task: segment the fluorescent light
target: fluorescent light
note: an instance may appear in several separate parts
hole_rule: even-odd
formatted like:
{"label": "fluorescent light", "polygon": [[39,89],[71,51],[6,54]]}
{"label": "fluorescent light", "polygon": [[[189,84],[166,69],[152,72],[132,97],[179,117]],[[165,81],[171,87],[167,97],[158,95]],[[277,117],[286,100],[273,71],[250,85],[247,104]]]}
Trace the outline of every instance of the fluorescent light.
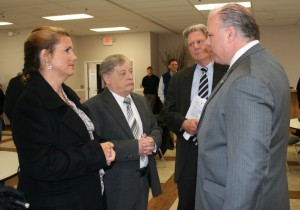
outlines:
{"label": "fluorescent light", "polygon": [[119,31],[130,30],[129,28],[123,27],[112,27],[108,28],[97,28],[89,29],[96,32],[106,32]]}
{"label": "fluorescent light", "polygon": [[0,26],[5,25],[12,25],[13,23],[8,22],[4,22],[0,21]]}
{"label": "fluorescent light", "polygon": [[[198,9],[196,10],[211,10],[217,7],[220,7],[228,3],[217,3],[215,4],[202,4],[196,5],[194,6]],[[234,2],[241,5],[245,7],[251,7],[251,3],[249,2]]]}
{"label": "fluorescent light", "polygon": [[71,15],[67,15],[51,16],[44,17],[42,18],[48,19],[54,21],[68,20],[81,19],[92,18],[94,17],[86,14],[69,14]]}

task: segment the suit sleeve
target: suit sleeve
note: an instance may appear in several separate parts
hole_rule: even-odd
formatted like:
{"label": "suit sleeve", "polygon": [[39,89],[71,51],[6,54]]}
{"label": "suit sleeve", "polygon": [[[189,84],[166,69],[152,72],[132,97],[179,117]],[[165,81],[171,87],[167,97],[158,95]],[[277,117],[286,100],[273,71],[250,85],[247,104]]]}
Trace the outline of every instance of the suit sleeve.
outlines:
{"label": "suit sleeve", "polygon": [[182,90],[178,90],[177,87],[179,86],[178,82],[178,78],[176,74],[172,77],[172,78],[169,84],[167,96],[166,95],[164,106],[160,114],[161,120],[174,132],[178,134],[184,121],[186,118],[179,112],[178,108],[179,106],[178,101],[176,96],[181,94]]}
{"label": "suit sleeve", "polygon": [[272,114],[274,107],[274,100],[268,86],[262,82],[249,76],[238,79],[231,85],[225,106],[225,112],[224,121],[225,126],[227,143],[228,171],[226,172],[227,182],[225,189],[225,196],[223,205],[223,209],[238,209],[249,210],[254,209],[266,178],[267,173],[271,142],[272,122]]}
{"label": "suit sleeve", "polygon": [[[120,115],[123,115],[122,111],[117,109],[119,109],[117,102],[113,103],[110,107],[113,110],[106,109],[101,100],[99,94],[94,98],[90,99],[83,103],[83,106],[85,111],[91,120],[94,124],[95,128],[95,133],[97,136],[101,136],[101,139],[107,141],[114,143],[114,149],[116,153],[116,157],[115,161],[135,161],[140,159],[138,152],[138,142],[134,141],[133,137],[131,138],[126,138],[126,134],[123,133],[123,130],[117,122],[116,124],[116,119],[112,116],[111,112],[120,112]],[[104,90],[104,95],[106,92]]]}
{"label": "suit sleeve", "polygon": [[147,105],[148,112],[150,115],[150,134],[147,134],[147,135],[152,137],[154,140],[157,147],[158,148],[160,148],[162,141],[162,131],[160,127],[159,127],[157,123],[157,119],[155,118],[154,114],[152,114],[151,108],[148,102],[149,101],[146,101]]}

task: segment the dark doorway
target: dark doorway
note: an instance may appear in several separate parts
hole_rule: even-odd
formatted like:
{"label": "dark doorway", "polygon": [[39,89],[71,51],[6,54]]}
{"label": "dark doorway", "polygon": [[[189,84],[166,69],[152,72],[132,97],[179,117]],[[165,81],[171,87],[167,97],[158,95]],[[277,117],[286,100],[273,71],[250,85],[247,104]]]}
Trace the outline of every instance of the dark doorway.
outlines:
{"label": "dark doorway", "polygon": [[96,66],[97,72],[97,92],[98,94],[102,92],[104,88],[104,82],[101,77],[100,74],[100,68],[101,64],[97,64]]}

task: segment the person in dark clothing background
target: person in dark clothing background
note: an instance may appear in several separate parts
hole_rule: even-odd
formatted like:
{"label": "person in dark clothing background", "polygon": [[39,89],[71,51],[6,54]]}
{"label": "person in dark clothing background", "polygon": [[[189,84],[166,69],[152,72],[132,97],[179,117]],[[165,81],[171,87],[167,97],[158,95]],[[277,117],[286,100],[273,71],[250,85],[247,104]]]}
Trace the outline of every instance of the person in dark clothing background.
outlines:
{"label": "person in dark clothing background", "polygon": [[163,104],[165,99],[165,98],[167,94],[169,83],[173,74],[177,72],[178,68],[178,63],[176,59],[170,59],[168,63],[168,71],[161,76],[159,83],[158,91],[158,95]]}
{"label": "person in dark clothing background", "polygon": [[[297,94],[298,102],[299,110],[300,108],[300,77],[297,84],[297,89],[296,87],[297,90]],[[299,117],[300,117],[300,116],[299,115]]]}
{"label": "person in dark clothing background", "polygon": [[3,130],[5,125],[4,124],[3,116],[4,104],[4,100],[5,96],[3,91],[2,89],[2,85],[0,82],[0,142],[2,139],[2,130]]}
{"label": "person in dark clothing background", "polygon": [[[171,78],[177,71],[178,69],[178,63],[176,59],[172,58],[168,61],[168,71],[161,75],[159,83],[158,92],[158,96],[161,102],[164,103],[165,97],[167,96],[168,88]],[[159,123],[161,126],[163,130],[163,140],[161,148],[162,155],[163,153],[164,155],[167,149],[173,150],[174,148],[174,136],[166,124],[161,121],[160,117],[158,117],[159,121]]]}
{"label": "person in dark clothing background", "polygon": [[155,75],[153,73],[153,69],[150,65],[147,69],[147,75],[143,78],[142,83],[144,90],[143,92],[145,97],[146,97],[149,102],[149,103],[153,113],[154,112],[154,108],[156,101],[158,89],[159,82],[159,78]]}
{"label": "person in dark clothing background", "polygon": [[[300,108],[300,78],[299,78],[296,89],[297,91],[297,95],[299,110]],[[296,129],[296,131],[294,132],[291,133],[297,136],[300,137],[300,129]],[[300,118],[300,116],[297,117]],[[300,153],[300,151],[297,152]]]}
{"label": "person in dark clothing background", "polygon": [[14,108],[17,101],[19,97],[23,91],[25,87],[25,82],[24,84],[22,80],[25,80],[25,77],[23,78],[22,79],[23,75],[24,74],[20,73],[18,75],[12,78],[9,82],[6,92],[6,99],[4,102],[4,112],[6,116],[9,120],[11,120]]}

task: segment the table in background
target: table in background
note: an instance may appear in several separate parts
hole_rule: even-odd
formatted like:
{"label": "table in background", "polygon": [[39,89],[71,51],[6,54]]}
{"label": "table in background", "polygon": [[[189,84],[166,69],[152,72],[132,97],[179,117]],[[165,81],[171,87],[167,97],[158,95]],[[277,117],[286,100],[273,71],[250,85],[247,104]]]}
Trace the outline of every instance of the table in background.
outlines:
{"label": "table in background", "polygon": [[18,173],[18,169],[19,165],[18,156],[16,152],[0,151],[0,186],[5,184],[5,181],[17,175]]}
{"label": "table in background", "polygon": [[298,103],[297,94],[297,90],[295,89],[291,89],[290,92],[290,118],[293,118],[300,117],[300,111]]}
{"label": "table in background", "polygon": [[290,128],[299,129],[300,129],[300,123],[299,118],[292,118],[294,119],[290,119]]}

